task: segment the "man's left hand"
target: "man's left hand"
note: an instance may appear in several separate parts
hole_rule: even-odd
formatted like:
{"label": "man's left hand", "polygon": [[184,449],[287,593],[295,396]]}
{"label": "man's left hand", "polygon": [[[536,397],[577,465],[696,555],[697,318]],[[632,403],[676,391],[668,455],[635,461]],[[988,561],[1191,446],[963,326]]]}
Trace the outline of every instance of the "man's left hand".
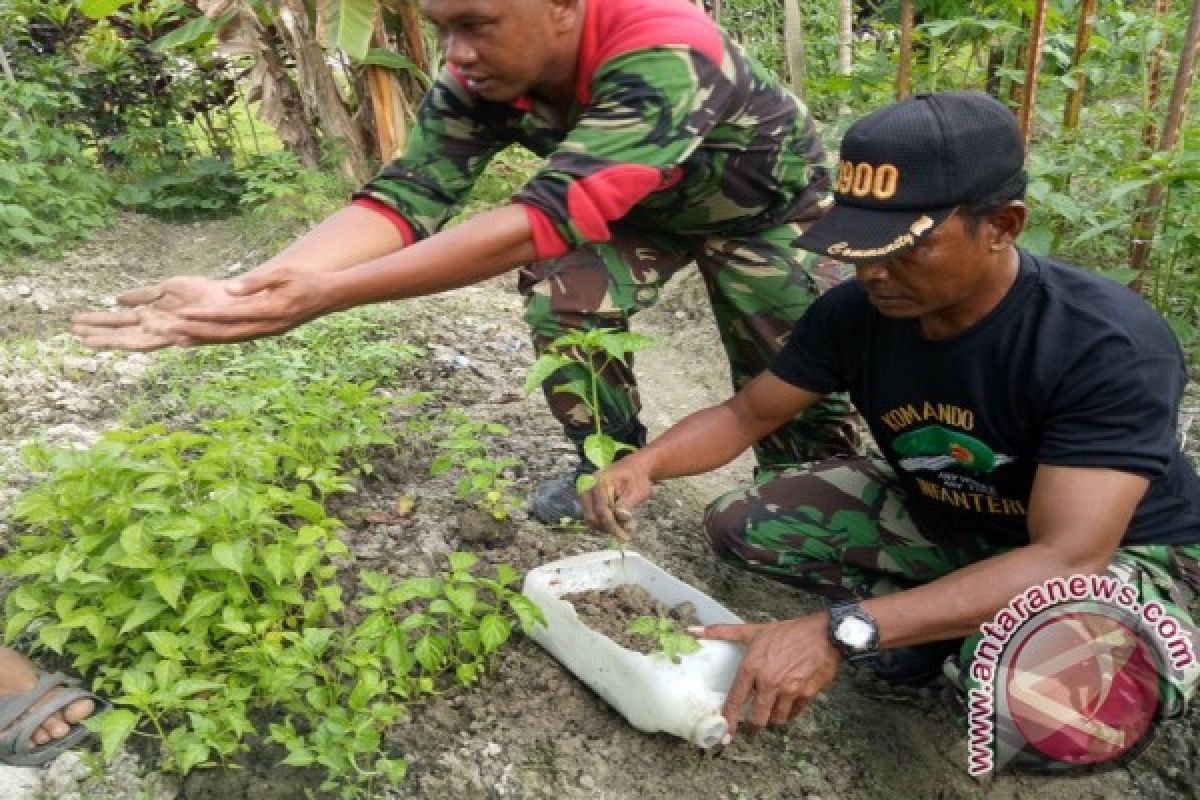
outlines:
{"label": "man's left hand", "polygon": [[220,304],[185,305],[172,311],[179,320],[173,331],[185,337],[190,344],[207,344],[242,341],[283,333],[333,309],[325,282],[329,276],[325,273],[314,273],[282,266],[269,271],[230,281],[227,286],[228,301]]}
{"label": "man's left hand", "polygon": [[723,711],[731,737],[735,734],[747,701],[752,703],[746,722],[750,733],[759,733],[769,724],[785,724],[799,714],[833,679],[842,660],[841,654],[828,639],[828,615],[821,612],[796,619],[764,624],[714,625],[693,629],[692,633],[700,638],[715,639],[747,645],[745,655],[728,694]]}

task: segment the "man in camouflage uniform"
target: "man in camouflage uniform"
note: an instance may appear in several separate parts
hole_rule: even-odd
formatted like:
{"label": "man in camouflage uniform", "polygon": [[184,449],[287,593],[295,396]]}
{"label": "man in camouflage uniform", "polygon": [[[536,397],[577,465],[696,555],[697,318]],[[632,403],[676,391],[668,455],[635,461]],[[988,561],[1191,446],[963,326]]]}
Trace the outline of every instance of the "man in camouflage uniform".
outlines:
{"label": "man in camouflage uniform", "polygon": [[[94,346],[153,346],[228,341],[271,333],[349,304],[425,294],[463,285],[520,265],[519,286],[538,353],[567,330],[626,327],[633,313],[654,304],[665,281],[694,260],[704,279],[737,388],[764,369],[812,298],[839,279],[836,262],[801,254],[794,241],[826,206],[829,177],[820,141],[805,107],[687,0],[422,0],[421,8],[443,36],[448,66],[426,95],[404,154],[356,194],[355,203],[232,288],[239,297],[260,291],[256,298],[234,302],[218,293],[199,300],[169,296],[197,292],[196,284],[165,286],[129,299],[147,305],[140,317],[87,315],[78,329]],[[853,452],[856,442],[844,399],[830,397],[756,445],[760,464],[775,468]],[[510,205],[439,234],[496,152],[519,143],[547,160]],[[600,416],[605,432],[634,447],[645,440],[631,365],[615,360],[603,371]],[[592,416],[577,396],[555,390],[585,375],[581,367],[562,369],[544,384],[545,397],[570,439],[582,444]],[[533,499],[534,514],[545,521],[581,516],[572,474],[540,486]],[[342,288],[320,284],[311,275],[338,271]]]}
{"label": "man in camouflage uniform", "polygon": [[828,392],[848,391],[884,456],[811,464],[725,495],[710,505],[704,524],[719,557],[827,598],[829,611],[764,625],[709,626],[702,635],[746,644],[746,655],[724,708],[732,729],[748,700],[750,729],[790,720],[833,678],[843,657],[869,665],[886,679],[911,682],[933,679],[954,652],[963,689],[981,688],[990,678],[973,651],[982,624],[1032,587],[1076,575],[1109,573],[1130,587],[1129,605],[1157,602],[1175,618],[1170,626],[1191,638],[1190,660],[1153,697],[1165,716],[1181,713],[1197,679],[1196,630],[1186,609],[1200,578],[1200,479],[1179,446],[1175,425],[1187,373],[1180,347],[1163,319],[1135,293],[1095,275],[1015,248],[1026,217],[1023,139],[1009,110],[982,92],[947,92],[896,103],[857,122],[843,139],[834,208],[803,235],[800,245],[856,264],[857,277],[815,300],[770,368],[724,404],[695,413],[638,452],[603,472],[583,501],[589,522],[618,536],[655,481],[712,470]]}

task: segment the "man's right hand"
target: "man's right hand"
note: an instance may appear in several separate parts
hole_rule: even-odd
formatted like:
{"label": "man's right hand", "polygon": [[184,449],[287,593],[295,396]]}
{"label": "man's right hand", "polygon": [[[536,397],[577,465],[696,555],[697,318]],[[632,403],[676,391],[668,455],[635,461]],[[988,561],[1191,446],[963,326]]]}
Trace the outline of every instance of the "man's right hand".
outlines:
{"label": "man's right hand", "polygon": [[72,330],[89,348],[148,351],[170,346],[185,346],[194,343],[174,330],[180,320],[172,312],[183,307],[222,307],[233,301],[226,289],[226,282],[198,276],[180,276],[123,293],[117,299],[124,310],[105,312],[81,312],[72,317]]}
{"label": "man's right hand", "polygon": [[590,526],[624,541],[631,538],[636,529],[636,521],[633,515],[634,509],[650,497],[653,490],[653,484],[645,470],[640,467],[635,456],[629,456],[597,474],[595,486],[580,497],[586,521]]}

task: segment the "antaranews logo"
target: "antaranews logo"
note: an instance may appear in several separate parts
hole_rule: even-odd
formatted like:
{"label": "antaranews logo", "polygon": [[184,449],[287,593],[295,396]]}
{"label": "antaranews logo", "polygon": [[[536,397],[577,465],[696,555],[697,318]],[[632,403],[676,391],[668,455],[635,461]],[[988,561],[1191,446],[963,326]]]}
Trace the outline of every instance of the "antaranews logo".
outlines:
{"label": "antaranews logo", "polygon": [[982,636],[968,671],[968,772],[975,777],[1009,765],[1060,771],[1120,763],[1145,748],[1159,719],[1175,713],[1200,670],[1188,628],[1157,602],[1139,603],[1136,588],[1111,575],[1078,575],[1051,579],[1020,594],[981,627]]}

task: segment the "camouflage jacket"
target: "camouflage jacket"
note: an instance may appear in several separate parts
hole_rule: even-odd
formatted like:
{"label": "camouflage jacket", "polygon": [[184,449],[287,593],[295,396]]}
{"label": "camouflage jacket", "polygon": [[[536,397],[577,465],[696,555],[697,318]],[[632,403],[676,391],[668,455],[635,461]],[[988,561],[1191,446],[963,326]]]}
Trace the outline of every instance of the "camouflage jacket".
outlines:
{"label": "camouflage jacket", "polygon": [[575,103],[564,124],[539,101],[522,97],[510,104],[489,102],[469,92],[452,67],[442,73],[425,97],[404,155],[388,165],[355,196],[358,202],[386,214],[398,224],[407,243],[439,231],[497,151],[518,142],[547,160],[513,199],[527,208],[539,258],[555,257],[585,243],[609,239],[609,223],[618,220],[640,227],[685,235],[742,236],[787,222],[817,217],[823,211],[830,181],[825,153],[807,109],[764,68],[750,59],[699,10],[682,0],[588,0],[580,51]]}

